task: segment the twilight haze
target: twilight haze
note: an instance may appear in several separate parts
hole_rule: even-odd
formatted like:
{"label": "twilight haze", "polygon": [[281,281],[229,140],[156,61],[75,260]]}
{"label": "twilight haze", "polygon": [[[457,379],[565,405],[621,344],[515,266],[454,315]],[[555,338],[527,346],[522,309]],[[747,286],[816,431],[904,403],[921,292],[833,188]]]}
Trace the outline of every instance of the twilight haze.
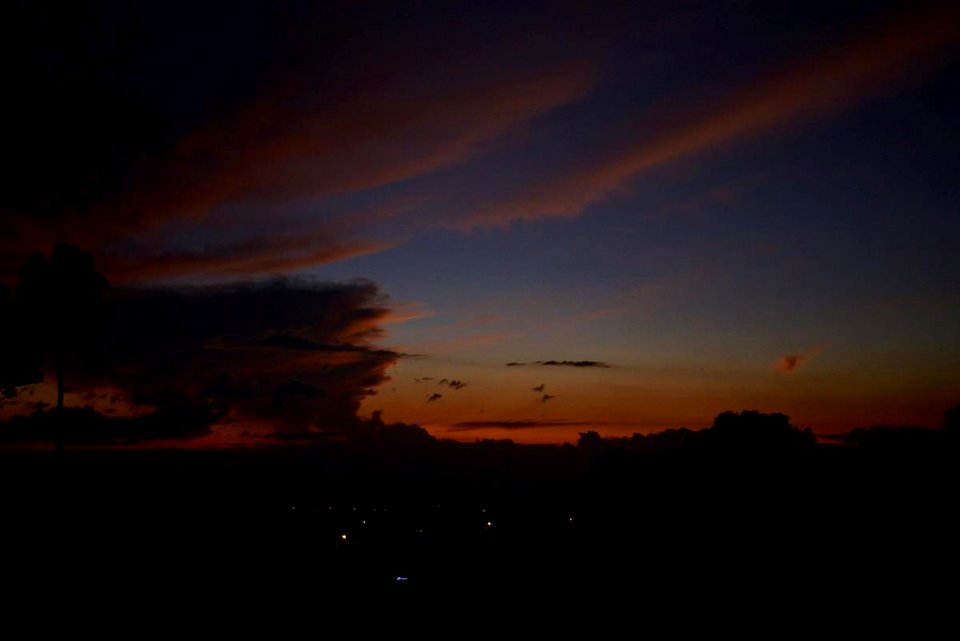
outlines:
{"label": "twilight haze", "polygon": [[[67,368],[65,404],[132,418],[163,408],[170,397],[216,399],[210,413],[175,413],[177,425],[149,433],[161,442],[240,443],[300,435],[382,412],[383,420],[422,425],[438,438],[510,438],[518,442],[572,442],[586,429],[613,436],[706,425],[724,409],[786,413],[796,425],[827,435],[874,424],[936,427],[960,395],[960,93],[960,10],[955,3],[830,2],[458,3],[209,3],[166,2],[11,3],[3,9],[5,184],[0,216],[0,272],[4,305],[30,255],[63,242],[89,252],[112,287],[106,296],[116,312],[94,366]],[[20,377],[0,406],[2,419],[56,403],[56,377],[47,363],[41,381]]]}

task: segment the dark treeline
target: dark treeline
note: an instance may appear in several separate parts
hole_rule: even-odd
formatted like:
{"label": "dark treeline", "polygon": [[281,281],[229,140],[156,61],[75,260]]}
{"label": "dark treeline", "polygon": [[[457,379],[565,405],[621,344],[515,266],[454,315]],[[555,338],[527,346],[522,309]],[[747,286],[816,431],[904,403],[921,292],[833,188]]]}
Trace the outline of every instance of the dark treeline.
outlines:
{"label": "dark treeline", "polygon": [[[63,452],[9,446],[0,452],[0,481],[7,490],[2,501],[7,549],[17,551],[9,568],[29,584],[54,573],[75,590],[92,572],[147,591],[159,581],[174,581],[185,598],[234,598],[268,584],[277,603],[312,599],[332,585],[359,594],[420,595],[479,589],[510,598],[529,593],[567,595],[628,588],[630,595],[653,602],[694,597],[727,600],[731,576],[738,581],[737,599],[751,598],[758,607],[809,608],[812,584],[820,601],[909,599],[938,604],[945,598],[930,576],[931,568],[951,568],[956,561],[957,411],[950,411],[943,430],[877,427],[854,431],[832,443],[818,443],[810,432],[793,427],[785,415],[724,412],[706,431],[674,430],[643,436],[604,438],[588,430],[575,446],[518,445],[507,441],[450,442],[436,440],[416,425],[386,425],[376,416],[350,431],[295,442],[231,449],[69,448]],[[314,581],[312,589],[300,587],[304,576]]]}

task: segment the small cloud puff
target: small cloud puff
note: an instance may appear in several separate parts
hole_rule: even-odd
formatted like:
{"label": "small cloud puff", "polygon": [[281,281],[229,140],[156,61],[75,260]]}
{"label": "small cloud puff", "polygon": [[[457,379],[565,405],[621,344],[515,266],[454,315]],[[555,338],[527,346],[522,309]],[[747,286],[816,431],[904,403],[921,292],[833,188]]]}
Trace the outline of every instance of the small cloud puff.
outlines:
{"label": "small cloud puff", "polygon": [[797,369],[806,364],[823,350],[819,348],[805,353],[801,353],[787,354],[779,358],[771,364],[770,368],[773,372],[785,375],[792,375]]}

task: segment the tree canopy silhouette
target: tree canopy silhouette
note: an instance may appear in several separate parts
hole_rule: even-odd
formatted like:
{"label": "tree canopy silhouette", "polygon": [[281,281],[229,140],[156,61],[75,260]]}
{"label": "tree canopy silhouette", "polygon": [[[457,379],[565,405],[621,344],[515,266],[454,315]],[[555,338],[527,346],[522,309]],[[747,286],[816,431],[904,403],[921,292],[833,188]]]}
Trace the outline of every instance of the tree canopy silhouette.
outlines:
{"label": "tree canopy silhouette", "polygon": [[[109,287],[108,280],[95,269],[92,253],[82,251],[75,246],[57,243],[50,257],[36,252],[19,271],[20,281],[16,294],[17,316],[23,324],[22,343],[31,353],[23,359],[27,364],[46,357],[53,358],[57,379],[57,408],[62,410],[65,384],[65,370],[68,362],[88,354],[94,345],[97,329],[103,321],[101,299]],[[32,381],[29,376],[20,375],[20,380]],[[23,368],[28,374],[30,368]]]}
{"label": "tree canopy silhouette", "polygon": [[788,452],[809,449],[815,445],[816,439],[809,429],[802,430],[792,425],[789,417],[781,413],[772,413],[768,414],[752,410],[746,410],[738,413],[731,411],[724,412],[716,416],[711,427],[698,433],[697,438],[693,440],[693,445],[698,448],[731,453]]}

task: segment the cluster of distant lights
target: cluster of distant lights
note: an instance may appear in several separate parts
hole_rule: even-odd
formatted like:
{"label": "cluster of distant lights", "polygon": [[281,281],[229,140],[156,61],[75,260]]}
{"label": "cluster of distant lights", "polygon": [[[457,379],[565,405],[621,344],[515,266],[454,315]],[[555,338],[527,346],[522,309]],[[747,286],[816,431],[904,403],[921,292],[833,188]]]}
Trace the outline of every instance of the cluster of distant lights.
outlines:
{"label": "cluster of distant lights", "polygon": [[[339,544],[347,544],[351,539],[350,534],[343,532],[338,535],[337,540]],[[397,584],[406,584],[410,582],[410,577],[405,575],[396,575],[394,581]],[[488,519],[483,522],[483,530],[494,530],[494,521]],[[422,536],[425,532],[424,528],[415,528],[415,535]],[[382,511],[387,512],[387,508],[383,507],[379,508],[373,506],[372,512]],[[352,513],[358,511],[357,506],[353,506],[349,509]],[[568,516],[567,523],[574,523],[574,517]],[[336,511],[336,506],[328,506],[328,511]],[[289,510],[294,511],[298,508],[294,505],[290,505]],[[487,508],[481,508],[480,513],[486,515]],[[361,520],[361,525],[367,525],[367,520],[365,519]],[[441,510],[441,505],[437,504],[436,508]]]}
{"label": "cluster of distant lights", "polygon": [[[483,527],[486,531],[494,528],[494,524],[492,520],[485,520]],[[338,538],[341,543],[345,543],[349,540],[348,533],[341,533]],[[423,528],[415,528],[415,534],[422,536],[425,532]],[[405,582],[409,577],[399,576],[395,579],[399,582]],[[333,511],[337,508],[328,505],[328,511]],[[568,523],[573,523],[574,519],[572,516],[567,519]],[[290,505],[290,510],[294,511],[297,509],[295,505]],[[357,511],[358,507],[352,505],[351,511]],[[481,508],[481,513],[486,514],[487,508]],[[363,519],[360,524],[367,525],[367,520]],[[388,512],[386,507],[379,508],[383,512]],[[377,512],[378,508],[373,507],[371,511]],[[437,504],[437,509],[441,509],[441,505]]]}

